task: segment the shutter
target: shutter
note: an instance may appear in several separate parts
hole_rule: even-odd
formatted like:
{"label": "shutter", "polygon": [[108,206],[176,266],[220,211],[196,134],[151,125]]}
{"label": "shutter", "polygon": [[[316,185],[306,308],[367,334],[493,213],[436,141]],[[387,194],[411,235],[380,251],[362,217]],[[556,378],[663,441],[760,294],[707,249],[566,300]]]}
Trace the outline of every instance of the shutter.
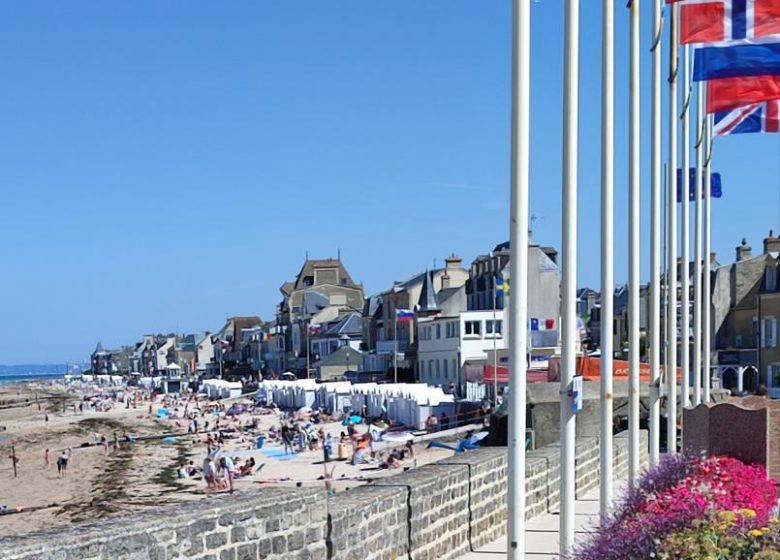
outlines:
{"label": "shutter", "polygon": [[777,346],[777,320],[773,318],[772,320],[771,318],[771,347],[774,348]]}

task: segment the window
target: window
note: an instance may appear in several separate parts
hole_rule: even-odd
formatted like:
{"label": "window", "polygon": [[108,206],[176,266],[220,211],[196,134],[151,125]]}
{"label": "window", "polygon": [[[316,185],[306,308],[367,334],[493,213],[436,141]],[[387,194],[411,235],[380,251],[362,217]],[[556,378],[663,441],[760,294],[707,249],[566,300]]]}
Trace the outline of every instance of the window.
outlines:
{"label": "window", "polygon": [[435,360],[436,378],[437,379],[441,378],[440,377],[440,362],[439,360]]}
{"label": "window", "polygon": [[448,376],[448,362],[445,358],[445,360],[443,360],[443,373],[445,380]]}
{"label": "window", "polygon": [[433,377],[434,369],[434,360],[429,360],[428,363],[428,374],[429,378],[432,378]]}
{"label": "window", "polygon": [[780,364],[775,363],[768,366],[769,372],[768,378],[770,383],[770,388],[780,388]]}
{"label": "window", "polygon": [[420,369],[420,373],[421,377],[424,377],[425,373],[425,364],[424,360],[420,360],[419,365]]}
{"label": "window", "polygon": [[777,320],[773,317],[768,317],[763,320],[761,336],[763,348],[773,348],[777,347]]}
{"label": "window", "polygon": [[481,333],[481,328],[480,321],[465,321],[465,336],[479,336]]}
{"label": "window", "polygon": [[497,335],[501,335],[502,333],[502,320],[500,319],[495,321],[495,328],[494,330]]}
{"label": "window", "polygon": [[453,376],[457,377],[458,375],[458,371],[456,359],[453,359],[452,362],[452,368]]}
{"label": "window", "polygon": [[486,334],[493,334],[493,321],[491,320],[486,320],[485,323],[485,330]]}
{"label": "window", "polygon": [[776,291],[776,270],[775,266],[771,265],[766,268],[766,288],[765,286],[766,291]]}
{"label": "window", "polygon": [[441,337],[441,326],[442,325],[438,324],[436,326],[436,339],[440,339]]}

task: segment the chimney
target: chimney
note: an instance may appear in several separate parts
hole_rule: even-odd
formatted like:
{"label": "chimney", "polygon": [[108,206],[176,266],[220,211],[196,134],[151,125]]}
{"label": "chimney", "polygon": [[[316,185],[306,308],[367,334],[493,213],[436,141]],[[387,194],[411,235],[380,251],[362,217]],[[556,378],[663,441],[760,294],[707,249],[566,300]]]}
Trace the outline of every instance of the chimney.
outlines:
{"label": "chimney", "polygon": [[774,252],[780,252],[780,238],[773,235],[773,230],[770,230],[767,238],[764,239],[764,254],[768,254]]}
{"label": "chimney", "polygon": [[750,259],[751,257],[751,247],[747,243],[745,238],[743,238],[740,246],[736,247],[736,261],[738,262]]}
{"label": "chimney", "polygon": [[449,257],[445,258],[445,270],[453,270],[461,268],[462,263],[462,259],[454,254],[451,254]]}
{"label": "chimney", "polygon": [[445,271],[441,277],[441,288],[442,290],[450,287],[450,276],[446,273],[446,269]]}

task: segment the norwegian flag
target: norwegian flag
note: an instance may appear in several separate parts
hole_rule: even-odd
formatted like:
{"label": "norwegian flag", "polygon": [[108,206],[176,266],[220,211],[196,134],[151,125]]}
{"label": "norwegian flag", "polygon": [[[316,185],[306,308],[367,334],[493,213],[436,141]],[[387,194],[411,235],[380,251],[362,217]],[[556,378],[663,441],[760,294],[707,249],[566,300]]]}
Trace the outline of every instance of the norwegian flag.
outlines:
{"label": "norwegian flag", "polygon": [[744,133],[775,133],[780,132],[780,100],[774,100],[760,103],[756,103],[737,108],[730,111],[719,112],[714,114],[714,133],[719,136]]}
{"label": "norwegian flag", "polygon": [[684,44],[693,43],[712,43],[762,39],[780,34],[780,2],[776,0],[667,0],[667,4],[678,4],[680,8],[680,42]]}

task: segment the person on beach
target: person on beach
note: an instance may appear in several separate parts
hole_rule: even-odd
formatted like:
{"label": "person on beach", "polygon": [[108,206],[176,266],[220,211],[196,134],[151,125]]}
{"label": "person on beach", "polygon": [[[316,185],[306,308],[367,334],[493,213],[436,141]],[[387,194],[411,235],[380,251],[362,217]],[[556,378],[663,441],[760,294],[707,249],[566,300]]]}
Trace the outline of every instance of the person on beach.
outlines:
{"label": "person on beach", "polygon": [[48,448],[46,448],[44,453],[44,457],[45,467],[47,467],[47,469],[50,465],[50,452]]}
{"label": "person on beach", "polygon": [[104,451],[104,455],[108,455],[109,451],[108,446],[108,440],[106,436],[101,434],[100,439],[101,446],[102,446]]}
{"label": "person on beach", "polygon": [[215,467],[213,459],[210,455],[205,458],[202,466],[203,478],[207,485],[207,491],[211,491],[216,489],[217,485],[215,475]]}
{"label": "person on beach", "polygon": [[57,461],[58,475],[60,478],[64,477],[67,469],[67,465],[69,457],[69,455],[66,450],[63,450],[59,456]]}

